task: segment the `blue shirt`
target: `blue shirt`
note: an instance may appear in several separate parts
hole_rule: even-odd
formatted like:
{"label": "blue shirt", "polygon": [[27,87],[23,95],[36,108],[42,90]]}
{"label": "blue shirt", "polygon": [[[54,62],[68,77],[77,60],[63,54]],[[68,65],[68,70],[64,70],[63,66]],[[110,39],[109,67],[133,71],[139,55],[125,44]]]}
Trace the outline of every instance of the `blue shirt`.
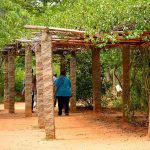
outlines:
{"label": "blue shirt", "polygon": [[70,97],[72,92],[71,91],[71,84],[70,80],[65,76],[64,75],[60,76],[60,77],[56,79],[55,84],[55,85],[57,88],[56,96],[69,96]]}

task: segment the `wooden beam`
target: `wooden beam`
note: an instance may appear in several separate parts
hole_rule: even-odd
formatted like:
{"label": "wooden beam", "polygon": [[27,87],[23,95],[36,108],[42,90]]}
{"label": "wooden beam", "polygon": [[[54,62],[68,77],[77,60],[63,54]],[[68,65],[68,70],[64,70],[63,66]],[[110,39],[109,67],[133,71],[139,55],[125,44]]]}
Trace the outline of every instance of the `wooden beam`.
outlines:
{"label": "wooden beam", "polygon": [[40,26],[28,25],[23,26],[27,29],[42,30],[49,30],[49,28],[44,26]]}
{"label": "wooden beam", "polygon": [[101,77],[100,79],[101,75],[101,71],[100,58],[100,50],[98,49],[92,49],[92,80],[93,96],[93,108],[94,112],[97,112],[101,110]]}
{"label": "wooden beam", "polygon": [[32,43],[33,41],[34,40],[22,39],[16,39],[17,42],[26,43]]}
{"label": "wooden beam", "polygon": [[150,47],[150,41],[146,42],[140,45],[140,48],[144,49],[145,48]]}
{"label": "wooden beam", "polygon": [[47,30],[51,31],[64,32],[70,32],[78,34],[83,34],[86,32],[84,31],[83,31],[71,29],[60,28],[52,27],[38,26],[28,25],[23,26],[28,29],[41,30]]}
{"label": "wooden beam", "polygon": [[122,97],[123,101],[123,117],[124,121],[128,121],[129,106],[130,94],[130,49],[128,45],[125,45],[122,50],[122,55],[123,63],[122,61],[123,71],[123,83],[122,81],[123,89]]}

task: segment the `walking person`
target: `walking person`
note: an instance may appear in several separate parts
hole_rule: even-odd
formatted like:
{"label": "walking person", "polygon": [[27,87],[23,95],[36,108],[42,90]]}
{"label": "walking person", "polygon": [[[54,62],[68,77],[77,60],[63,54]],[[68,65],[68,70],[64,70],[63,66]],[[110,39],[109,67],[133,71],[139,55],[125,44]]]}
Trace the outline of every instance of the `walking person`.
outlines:
{"label": "walking person", "polygon": [[71,82],[67,76],[66,78],[66,72],[67,71],[63,70],[62,69],[60,77],[56,79],[55,83],[56,89],[56,96],[58,100],[58,115],[61,116],[62,114],[62,110],[64,107],[65,113],[65,115],[69,115],[69,102],[71,95]]}
{"label": "walking person", "polygon": [[[32,71],[32,106],[31,104],[32,108],[32,112],[35,112],[33,111],[36,106],[37,101],[36,100],[37,91],[36,88],[36,75],[33,74],[33,68]],[[21,93],[24,97],[25,93],[25,78],[23,81],[23,88]]]}
{"label": "walking person", "polygon": [[[57,73],[53,74],[53,80],[54,90],[55,92],[56,91],[55,86],[55,82],[57,79],[57,74],[55,74]],[[57,102],[57,98],[55,94],[57,93],[54,92],[54,107],[56,107]]]}
{"label": "walking person", "polygon": [[33,69],[32,72],[32,112],[35,112],[33,111],[36,106],[36,97],[37,93],[36,86],[36,75],[33,75]]}

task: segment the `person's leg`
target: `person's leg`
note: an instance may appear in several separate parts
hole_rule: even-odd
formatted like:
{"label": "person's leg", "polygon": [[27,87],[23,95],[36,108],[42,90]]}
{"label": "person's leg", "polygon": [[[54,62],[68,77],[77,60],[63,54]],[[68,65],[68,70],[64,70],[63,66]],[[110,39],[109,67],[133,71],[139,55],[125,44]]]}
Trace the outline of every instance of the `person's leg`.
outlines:
{"label": "person's leg", "polygon": [[58,97],[58,115],[61,116],[62,114],[63,102],[62,97],[58,96],[57,99]]}
{"label": "person's leg", "polygon": [[32,92],[32,110],[33,112],[34,100],[34,92]]}
{"label": "person's leg", "polygon": [[64,97],[64,105],[65,111],[65,115],[69,115],[69,101],[70,97]]}
{"label": "person's leg", "polygon": [[57,97],[54,97],[54,107],[56,107],[57,101]]}

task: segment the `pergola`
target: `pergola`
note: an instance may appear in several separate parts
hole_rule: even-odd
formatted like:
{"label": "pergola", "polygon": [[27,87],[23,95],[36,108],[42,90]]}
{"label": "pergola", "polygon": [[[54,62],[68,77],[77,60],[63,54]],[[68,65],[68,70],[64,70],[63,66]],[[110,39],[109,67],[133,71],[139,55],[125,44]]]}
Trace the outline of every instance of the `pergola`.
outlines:
{"label": "pergola", "polygon": [[[134,46],[140,49],[144,49],[150,46],[150,41],[145,41],[144,38],[150,35],[150,33],[145,31],[140,35],[142,36],[132,39],[125,39],[128,34],[122,31],[115,31],[111,33],[114,35],[117,42],[114,43],[110,37],[107,42],[103,48],[99,48],[91,41],[86,42],[85,39],[89,36],[83,31],[69,29],[48,27],[42,26],[36,26],[26,25],[25,29],[39,30],[43,31],[37,35],[33,38],[27,39],[17,39],[15,44],[8,45],[4,50],[5,59],[4,60],[5,73],[4,92],[4,108],[9,109],[9,113],[14,113],[15,111],[14,105],[15,101],[15,65],[14,61],[15,59],[15,55],[20,55],[23,47],[25,51],[25,83],[26,87],[25,92],[25,116],[28,117],[32,116],[32,111],[31,107],[32,99],[31,95],[32,89],[32,51],[34,51],[36,60],[36,69],[37,91],[38,113],[38,124],[39,128],[45,128],[46,136],[48,138],[55,138],[55,130],[53,96],[53,84],[52,77],[53,73],[52,68],[52,61],[53,53],[59,54],[61,58],[61,68],[65,68],[64,59],[65,59],[63,53],[65,51],[71,55],[70,64],[70,76],[72,84],[72,90],[73,94],[70,105],[71,112],[76,112],[76,52],[87,49],[91,49],[92,55],[92,75],[93,97],[93,111],[97,112],[101,110],[101,94],[100,89],[101,85],[98,83],[101,83],[100,75],[101,71],[100,62],[100,53],[101,49],[106,48],[113,48],[118,47],[122,48],[122,55],[123,63],[122,61],[123,73],[122,84],[123,92],[122,96],[123,102],[123,117],[125,121],[127,118],[125,111],[125,106],[129,104],[130,94],[130,47]],[[105,43],[101,40],[105,34],[98,34],[93,36],[93,38],[99,38],[99,44],[103,44]],[[25,48],[19,43],[27,43]],[[150,123],[149,126],[149,131],[148,133],[150,137]],[[150,119],[150,112],[149,114],[149,121]],[[150,109],[150,102],[149,107]]]}

